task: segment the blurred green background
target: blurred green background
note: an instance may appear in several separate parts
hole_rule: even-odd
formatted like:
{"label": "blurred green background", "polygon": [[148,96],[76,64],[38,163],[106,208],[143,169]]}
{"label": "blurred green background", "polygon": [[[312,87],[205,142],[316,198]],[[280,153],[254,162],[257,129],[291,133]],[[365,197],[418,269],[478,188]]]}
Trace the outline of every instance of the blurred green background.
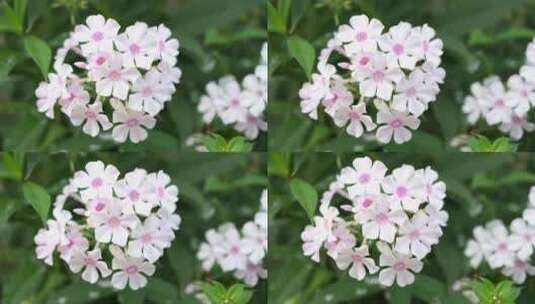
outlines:
{"label": "blurred green background", "polygon": [[[448,142],[458,134],[482,134],[492,139],[504,136],[496,129],[480,125],[470,129],[461,110],[462,97],[467,95],[471,84],[493,74],[498,74],[505,82],[512,73],[517,73],[524,60],[524,53],[528,43],[535,37],[535,1],[531,0],[301,0],[269,0],[271,4],[269,13],[270,75],[269,96],[270,100],[269,119],[270,124],[269,145],[270,151],[411,151],[451,149]],[[437,100],[421,118],[422,124],[411,141],[403,145],[380,146],[375,142],[369,142],[349,136],[324,115],[315,122],[300,112],[298,92],[303,82],[307,81],[307,77],[295,59],[291,57],[288,46],[288,38],[297,36],[309,42],[318,55],[339,24],[348,23],[350,16],[363,14],[380,19],[387,28],[404,20],[418,26],[427,23],[437,31],[437,36],[444,41],[444,53],[442,67],[447,71],[446,79]],[[529,132],[521,141],[518,150],[523,151],[535,151],[535,141]]]}
{"label": "blurred green background", "polygon": [[[19,23],[7,17],[6,6],[14,8],[16,2],[26,2],[18,0],[2,0],[0,4],[0,146],[2,150],[34,151],[174,151],[187,148],[184,143],[191,134],[202,132],[215,132],[229,138],[238,135],[232,128],[225,127],[221,124],[213,124],[209,129],[202,124],[201,116],[195,108],[199,98],[203,94],[206,83],[232,73],[239,79],[252,72],[260,59],[260,48],[267,38],[264,0],[46,0],[28,0],[26,15],[20,26],[23,31],[19,34],[9,30],[11,23]],[[47,43],[54,53],[76,24],[84,23],[87,15],[102,14],[107,17],[116,19],[124,28],[138,21],[145,21],[149,26],[163,23],[171,29],[173,36],[179,39],[181,53],[178,58],[178,65],[183,71],[183,77],[172,100],[159,115],[156,127],[150,132],[147,140],[139,144],[126,144],[118,145],[112,141],[92,138],[82,133],[80,128],[72,126],[65,115],[56,115],[56,120],[50,120],[36,110],[34,92],[38,84],[43,78],[38,68],[24,49],[23,38],[32,34]],[[253,150],[266,151],[267,140],[264,132],[255,142]]]}
{"label": "blurred green background", "polygon": [[[280,152],[269,154],[268,167],[270,179],[269,250],[270,279],[268,301],[273,304],[330,303],[432,303],[469,304],[466,298],[453,290],[454,282],[464,278],[473,279],[476,274],[490,279],[495,283],[506,278],[497,271],[492,271],[482,264],[478,271],[471,270],[463,252],[467,239],[472,237],[472,228],[494,219],[502,219],[507,226],[512,219],[520,216],[527,204],[529,189],[535,182],[535,155],[527,153],[445,153],[439,154],[425,153],[368,153],[364,154],[350,153],[341,154],[327,153],[300,153],[288,154]],[[385,289],[368,281],[360,282],[348,276],[347,271],[339,271],[333,260],[328,258],[324,250],[321,251],[319,265],[303,255],[300,235],[306,225],[310,224],[307,214],[292,194],[289,184],[296,178],[310,184],[320,197],[343,167],[350,166],[354,158],[365,155],[384,162],[390,171],[404,164],[409,164],[419,168],[430,166],[439,173],[439,179],[447,184],[447,196],[444,209],[450,214],[448,224],[438,245],[433,246],[432,251],[424,260],[424,267],[421,273],[417,274],[415,283],[405,288],[393,287]],[[535,277],[528,278],[522,286],[522,293],[517,303],[532,303],[535,296]]]}
{"label": "blurred green background", "polygon": [[[6,304],[109,303],[134,304],[139,303],[198,303],[195,299],[185,294],[185,287],[193,281],[217,280],[228,286],[238,282],[230,273],[224,274],[217,267],[210,273],[203,273],[195,256],[199,245],[204,239],[204,232],[228,221],[235,222],[238,227],[253,218],[259,207],[259,199],[262,191],[267,185],[265,156],[261,153],[235,154],[197,153],[104,153],[88,154],[66,153],[50,154],[37,153],[21,154],[0,154],[0,303]],[[109,288],[103,288],[85,283],[78,274],[71,273],[66,264],[57,260],[51,268],[35,257],[33,237],[43,225],[40,218],[23,196],[21,188],[24,183],[30,181],[44,187],[54,198],[75,171],[83,169],[86,162],[100,159],[105,163],[114,165],[122,172],[121,176],[137,167],[151,171],[164,170],[179,188],[178,212],[182,219],[182,223],[171,246],[156,263],[156,272],[146,287],[135,292],[127,290],[116,292]],[[254,290],[252,303],[266,303],[267,283],[262,279]]]}

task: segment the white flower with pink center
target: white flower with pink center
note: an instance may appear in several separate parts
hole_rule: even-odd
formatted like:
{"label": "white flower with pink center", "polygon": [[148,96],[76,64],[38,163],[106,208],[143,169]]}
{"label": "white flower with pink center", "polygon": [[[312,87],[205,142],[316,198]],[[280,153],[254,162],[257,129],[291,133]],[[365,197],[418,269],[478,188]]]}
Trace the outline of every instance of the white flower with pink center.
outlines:
{"label": "white flower with pink center", "polygon": [[113,187],[117,181],[120,173],[116,167],[112,165],[106,165],[100,161],[86,163],[85,171],[79,171],[74,174],[73,185],[82,190],[80,192],[81,198],[85,201],[101,196],[107,197],[111,196]]}
{"label": "white flower with pink center", "polygon": [[151,129],[155,126],[156,122],[155,118],[143,112],[132,110],[127,108],[119,101],[112,99],[111,103],[114,108],[113,117],[113,122],[117,125],[113,128],[112,135],[116,142],[125,142],[128,137],[134,144],[140,142],[146,139],[148,135],[147,129]]}
{"label": "white flower with pink center", "polygon": [[349,272],[349,276],[356,279],[360,281],[364,279],[367,273],[372,274],[376,273],[379,269],[372,258],[369,257],[369,249],[365,244],[360,247],[356,248],[346,248],[339,253],[335,259],[338,268],[342,270],[346,270],[350,266]]}
{"label": "white flower with pink center", "polygon": [[[263,266],[263,261],[267,254],[268,241],[268,235],[267,226],[262,225],[255,221],[249,221],[244,224],[241,231],[237,229],[235,224],[230,222],[220,225],[217,230],[213,229],[206,231],[205,236],[206,241],[202,242],[199,247],[196,255],[202,265],[203,271],[210,271],[216,264],[225,272],[233,272],[234,277],[244,281],[247,285],[252,287],[256,285],[259,279],[263,279],[267,278],[267,271]],[[266,210],[262,208],[255,214],[256,219],[260,214],[267,217]],[[267,189],[262,193],[261,200],[261,206],[267,197]]]}
{"label": "white flower with pink center", "polygon": [[112,267],[113,270],[117,270],[112,276],[111,283],[114,288],[119,289],[125,289],[127,283],[132,290],[136,290],[143,287],[147,284],[147,280],[144,275],[149,276],[153,275],[155,271],[155,266],[141,258],[132,257],[123,253],[121,249],[113,246],[110,250],[113,254]]}
{"label": "white flower with pink center", "polygon": [[112,125],[107,116],[103,114],[102,105],[100,102],[96,102],[88,105],[80,105],[76,106],[72,109],[71,116],[71,122],[76,126],[84,125],[82,129],[84,133],[94,137],[98,135],[101,129],[105,131],[110,129]]}
{"label": "white flower with pink center", "polygon": [[[102,140],[111,138],[120,143],[129,139],[135,143],[147,139],[147,133],[143,130],[132,128],[141,125],[147,128],[153,128],[156,122],[155,117],[164,109],[165,103],[171,101],[183,72],[176,66],[179,46],[178,40],[172,37],[170,30],[162,24],[149,28],[146,23],[138,22],[126,28],[125,32],[119,33],[120,26],[114,19],[105,19],[101,14],[87,17],[86,24],[76,26],[54,56],[53,72],[48,75],[48,82],[41,82],[35,91],[37,109],[49,118],[54,118],[55,106],[59,105],[61,112],[68,116],[73,126],[82,126],[83,132],[91,136],[96,137],[113,129],[111,136],[102,136]],[[137,112],[142,119],[131,119],[129,123],[131,128],[116,128],[124,122],[112,118],[118,107],[113,103],[121,103],[122,107]],[[96,100],[93,104],[89,105],[90,100]]]}
{"label": "white flower with pink center", "polygon": [[101,253],[100,249],[96,248],[90,251],[81,250],[77,248],[74,251],[71,258],[68,263],[70,270],[74,273],[79,273],[83,268],[82,276],[81,274],[82,279],[92,284],[96,283],[100,277],[105,278],[109,276],[111,272],[107,265],[102,259]]}
{"label": "white flower with pink center", "polygon": [[[319,72],[311,74],[310,81],[303,84],[299,92],[301,112],[316,120],[321,109],[332,119],[337,127],[344,128],[349,135],[359,138],[375,130],[375,126],[385,123],[385,113],[393,113],[399,119],[386,120],[389,124],[377,130],[376,137],[380,144],[387,144],[394,138],[395,144],[402,144],[412,139],[411,132],[406,126],[416,130],[419,126],[419,117],[427,111],[430,104],[437,101],[437,96],[440,92],[440,85],[444,82],[445,70],[440,67],[442,52],[442,41],[436,37],[433,29],[428,26],[414,27],[406,22],[401,22],[383,33],[384,26],[376,19],[370,20],[365,14],[350,18],[350,25],[343,24],[328,42],[327,47],[322,50],[318,60],[317,68]],[[364,116],[364,129],[358,118],[363,116],[363,108],[370,114]]]}
{"label": "white flower with pink center", "polygon": [[423,264],[419,259],[410,257],[409,255],[398,253],[394,251],[387,250],[381,253],[380,260],[380,267],[386,267],[379,274],[379,282],[385,286],[392,286],[395,281],[400,287],[404,287],[413,283],[415,279],[413,272],[419,272],[423,269]]}
{"label": "white flower with pink center", "polygon": [[95,229],[95,238],[98,242],[107,243],[111,242],[120,246],[126,246],[130,232],[139,224],[139,219],[133,214],[129,213],[125,213],[121,201],[115,200],[108,204],[104,212],[92,214],[92,216],[88,218],[89,225]]}
{"label": "white flower with pink center", "polygon": [[438,173],[428,166],[423,171],[422,175],[423,189],[422,188],[424,198],[432,205],[442,208],[446,194],[446,184],[438,179],[439,178]]}
{"label": "white flower with pink center", "polygon": [[[420,272],[423,265],[422,261],[431,251],[433,246],[438,243],[448,220],[448,213],[443,209],[444,203],[438,203],[434,200],[444,200],[444,196],[439,193],[443,184],[431,168],[415,170],[411,165],[403,165],[389,174],[385,165],[368,157],[354,159],[352,167],[343,167],[336,180],[329,185],[329,190],[323,193],[321,200],[320,215],[314,216],[314,223],[305,227],[301,235],[303,255],[310,257],[315,262],[319,262],[322,249],[326,250],[327,256],[335,261],[340,270],[349,270],[349,276],[361,281],[367,276],[380,271],[379,278],[381,284],[391,286],[395,281],[400,287],[414,283],[414,272]],[[404,208],[402,200],[407,201],[408,197],[417,200],[418,204],[409,204],[411,208]],[[430,189],[436,188],[437,193],[424,191],[424,185],[430,185]],[[368,250],[373,246],[377,247],[380,254],[375,250]]]}
{"label": "white flower with pink center", "polygon": [[155,205],[155,203],[150,201],[148,195],[148,191],[145,187],[150,185],[147,180],[147,172],[142,169],[135,169],[135,170],[126,174],[123,180],[119,181],[115,186],[114,189],[117,196],[122,199],[125,210],[131,213],[135,212],[140,215],[148,216]]}
{"label": "white flower with pink center", "polygon": [[159,219],[155,216],[148,216],[142,226],[138,225],[132,232],[131,236],[132,240],[128,244],[128,254],[134,257],[144,257],[151,263],[153,263],[161,257],[164,249],[170,246],[170,241],[163,235],[159,232],[160,226]]}
{"label": "white flower with pink center", "polygon": [[512,278],[515,283],[520,284],[524,283],[528,275],[532,276],[535,275],[535,267],[531,264],[529,260],[524,260],[516,258],[511,266],[506,266],[503,268],[502,273],[507,276]]}
{"label": "white flower with pink center", "polygon": [[146,195],[149,201],[158,202],[163,208],[175,210],[178,199],[179,190],[175,185],[171,185],[171,178],[164,171],[158,171],[160,172],[149,174],[147,177],[149,181],[149,187],[146,191]]}
{"label": "white flower with pink center", "polygon": [[93,15],[86,18],[86,25],[79,25],[75,27],[74,34],[75,40],[80,44],[82,52],[85,56],[87,56],[99,51],[106,51],[108,52],[113,50],[113,41],[116,39],[120,26],[114,19],[106,19],[101,15]]}
{"label": "white flower with pink center", "polygon": [[377,140],[382,143],[389,143],[393,139],[395,143],[400,144],[407,142],[413,137],[410,129],[416,130],[420,124],[420,120],[412,115],[392,109],[384,108],[377,113],[377,123],[381,125],[377,128],[376,134]]}

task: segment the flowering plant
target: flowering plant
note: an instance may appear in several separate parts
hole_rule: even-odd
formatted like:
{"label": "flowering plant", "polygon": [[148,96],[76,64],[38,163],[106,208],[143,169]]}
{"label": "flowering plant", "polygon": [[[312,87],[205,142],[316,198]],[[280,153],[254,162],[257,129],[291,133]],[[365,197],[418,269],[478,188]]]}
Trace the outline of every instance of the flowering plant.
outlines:
{"label": "flowering plant", "polygon": [[535,38],[528,46],[525,53],[526,59],[526,63],[521,68],[518,74],[511,75],[505,85],[498,76],[491,76],[485,79],[481,83],[477,82],[471,85],[471,95],[465,96],[462,110],[467,116],[468,124],[475,125],[482,117],[488,125],[493,126],[497,125],[500,131],[507,134],[514,140],[519,140],[523,137],[524,131],[530,132],[535,130],[535,124],[529,120],[528,114],[535,104]]}
{"label": "flowering plant", "polygon": [[[311,81],[304,84],[299,92],[301,100],[301,111],[313,119],[318,119],[318,108],[323,107],[325,113],[332,118],[338,127],[345,128],[347,133],[357,138],[362,136],[366,131],[370,132],[376,129],[376,137],[379,142],[386,144],[393,139],[395,143],[400,144],[409,141],[412,136],[409,129],[416,130],[420,123],[419,117],[428,109],[430,103],[435,101],[445,77],[445,71],[440,67],[443,45],[441,40],[435,37],[435,31],[427,25],[415,27],[406,22],[401,22],[383,33],[384,25],[377,19],[370,19],[364,15],[352,16],[348,24],[341,25],[328,42],[326,48],[321,51],[317,64],[318,72],[312,75]],[[370,110],[371,105],[375,107],[376,113]],[[336,63],[329,63],[333,57]],[[359,99],[355,105],[354,99]],[[376,114],[375,120],[371,117]]]}
{"label": "flowering plant", "polygon": [[260,200],[260,209],[255,215],[254,220],[249,221],[242,226],[241,234],[234,223],[226,223],[221,225],[216,229],[211,229],[206,232],[206,241],[201,244],[197,254],[197,258],[202,261],[202,269],[209,272],[215,265],[219,265],[224,272],[229,272],[233,271],[235,277],[242,280],[248,285],[252,287],[258,283],[259,278],[267,279],[267,270],[262,267],[263,260],[267,253],[268,239],[267,207],[268,191],[263,190]]}
{"label": "flowering plant", "polygon": [[[145,22],[138,22],[126,28],[123,33],[119,33],[120,25],[113,19],[107,19],[100,15],[88,16],[85,24],[76,26],[74,30],[64,42],[62,47],[57,50],[53,67],[55,72],[48,74],[48,81],[40,83],[35,92],[37,99],[37,109],[50,118],[54,118],[56,103],[74,126],[82,126],[83,132],[94,137],[102,131],[112,130],[112,138],[118,142],[125,142],[128,138],[135,143],[145,140],[147,136],[147,129],[152,129],[156,123],[156,115],[163,110],[165,103],[170,101],[175,90],[175,84],[179,83],[182,72],[176,65],[179,45],[179,41],[171,37],[171,31],[162,24],[149,28]],[[65,63],[67,59],[71,60],[70,51],[74,53],[74,64]]]}
{"label": "flowering plant", "polygon": [[[382,285],[391,286],[395,281],[402,287],[412,284],[415,278],[413,274],[421,271],[423,267],[422,259],[430,253],[433,245],[437,244],[443,233],[441,228],[446,226],[449,214],[443,209],[446,187],[445,183],[438,180],[438,174],[429,167],[418,170],[407,164],[393,170],[390,175],[386,175],[388,169],[381,161],[374,161],[367,157],[354,159],[353,167],[345,167],[321,198],[320,215],[314,216],[314,224],[306,226],[301,235],[304,255],[312,258],[315,262],[319,262],[321,248],[326,248],[328,256],[334,260],[341,271],[349,268],[349,276],[361,281],[367,276],[379,272],[379,281]],[[342,205],[336,206],[338,201],[344,201]]]}
{"label": "flowering plant", "polygon": [[267,43],[264,43],[261,51],[261,60],[254,72],[244,77],[241,83],[237,81],[235,77],[231,75],[224,76],[216,82],[209,82],[206,86],[206,95],[201,96],[198,106],[198,110],[203,116],[204,123],[209,124],[217,117],[226,125],[233,125],[234,129],[244,134],[248,139],[253,140],[257,138],[260,131],[267,131],[268,125],[264,118],[264,111],[267,105],[267,77],[268,79],[267,58],[268,54]]}
{"label": "flowering plant", "polygon": [[53,265],[54,253],[59,253],[60,259],[64,261],[72,272],[77,273],[82,272],[82,279],[93,284],[111,275],[111,284],[114,288],[123,289],[128,284],[131,289],[138,289],[148,284],[145,276],[151,276],[155,271],[154,263],[163,255],[163,250],[170,246],[175,237],[175,232],[179,227],[181,219],[177,213],[178,188],[170,183],[170,178],[162,171],[155,173],[149,173],[143,169],[137,169],[125,174],[124,179],[119,179],[120,172],[112,165],[106,165],[102,161],[88,162],[84,171],[77,171],[63,190],[56,198],[53,211],[54,219],[47,220],[47,228],[40,229],[34,239],[37,246],[35,251],[38,258],[43,259],[46,264]]}
{"label": "flowering plant", "polygon": [[532,276],[535,275],[535,266],[531,265],[530,261],[535,243],[535,185],[530,189],[528,206],[523,212],[523,216],[513,220],[510,224],[508,229],[500,219],[490,221],[483,226],[478,226],[473,229],[473,239],[468,240],[465,250],[465,254],[470,260],[470,265],[474,268],[478,268],[483,261],[487,262],[491,269],[501,269],[502,274],[512,278],[515,283],[520,284],[524,283],[528,275]]}

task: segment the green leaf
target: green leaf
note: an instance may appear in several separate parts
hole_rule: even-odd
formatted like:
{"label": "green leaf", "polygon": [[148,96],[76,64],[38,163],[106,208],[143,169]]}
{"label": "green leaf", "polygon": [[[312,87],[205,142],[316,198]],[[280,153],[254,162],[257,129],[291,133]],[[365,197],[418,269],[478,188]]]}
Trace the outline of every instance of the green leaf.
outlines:
{"label": "green leaf", "polygon": [[104,302],[98,300],[104,298],[114,293],[113,289],[100,287],[96,284],[91,284],[83,281],[79,281],[67,286],[54,294],[47,302],[49,304],[56,304],[65,301],[65,303],[74,304],[97,303]]}
{"label": "green leaf", "polygon": [[289,23],[290,11],[292,4],[292,0],[278,0],[278,3],[277,8],[281,15],[286,25],[287,24]]}
{"label": "green leaf", "polygon": [[252,145],[249,141],[248,143],[246,138],[241,136],[238,136],[233,138],[227,143],[226,150],[228,152],[250,152],[252,149]]}
{"label": "green leaf", "polygon": [[203,145],[207,148],[208,152],[224,152],[226,148],[227,144],[227,143],[224,137],[218,134],[214,133],[203,137],[202,140]]}
{"label": "green leaf", "polygon": [[284,34],[286,31],[286,25],[284,17],[280,14],[279,10],[278,10],[269,2],[267,3],[268,19],[268,31],[270,32],[274,32]]}
{"label": "green leaf", "polygon": [[252,298],[253,292],[249,289],[247,289],[245,285],[241,284],[235,284],[229,288],[227,292],[227,298],[232,301],[229,303],[244,304],[249,303],[250,299]]}
{"label": "green leaf", "polygon": [[287,40],[290,53],[292,57],[296,59],[303,69],[308,78],[310,76],[316,59],[315,50],[313,46],[306,40],[298,36],[294,35],[290,37]]}
{"label": "green leaf", "polygon": [[315,212],[318,200],[318,196],[317,192],[313,186],[306,182],[297,178],[295,178],[290,181],[290,188],[291,192],[294,197],[299,203],[302,206],[310,220],[312,220]]}
{"label": "green leaf", "polygon": [[5,152],[4,154],[3,152],[3,163],[10,177],[16,180],[22,180],[23,174],[23,158],[22,154],[17,154]]}
{"label": "green leaf", "polygon": [[290,160],[291,156],[290,153],[282,152],[273,152],[269,154],[268,171],[270,176],[273,175],[277,175],[283,177],[288,177],[290,170]]}
{"label": "green leaf", "polygon": [[438,300],[446,298],[447,294],[447,288],[444,283],[432,277],[424,275],[417,275],[415,281],[413,286],[412,284],[413,291],[413,295],[418,298],[428,303],[435,302]]}
{"label": "green leaf", "polygon": [[22,34],[22,24],[17,14],[11,7],[4,3],[5,4],[0,4],[0,32],[12,32],[18,34]]}
{"label": "green leaf", "polygon": [[42,74],[46,78],[49,71],[50,64],[52,53],[51,55],[51,50],[47,43],[40,39],[34,36],[29,36],[24,39],[24,46],[26,50],[40,69]]}
{"label": "green leaf", "polygon": [[145,303],[145,289],[133,290],[129,288],[125,288],[124,290],[120,291],[118,295],[119,301],[122,304],[141,304]]}
{"label": "green leaf", "polygon": [[7,279],[2,287],[3,296],[2,299],[2,303],[31,303],[31,298],[38,289],[45,275],[46,269],[33,258],[24,256],[21,256],[19,261],[20,265],[15,268],[15,272]]}
{"label": "green leaf", "polygon": [[14,7],[15,14],[16,14],[21,25],[23,25],[26,12],[27,4],[27,0],[15,0]]}
{"label": "green leaf", "polygon": [[390,289],[390,303],[395,304],[410,304],[411,302],[412,293],[412,289],[410,286],[404,287],[400,287],[396,285]]}
{"label": "green leaf", "polygon": [[222,303],[223,300],[226,294],[226,288],[220,283],[216,281],[212,281],[212,282],[204,284],[203,287],[203,291],[204,293],[209,299],[212,303]]}
{"label": "green leaf", "polygon": [[47,219],[51,203],[51,199],[50,196],[46,190],[40,186],[34,183],[30,182],[25,182],[22,187],[23,191],[23,195],[26,201],[29,202],[34,209],[38,214],[45,224]]}
{"label": "green leaf", "polygon": [[146,298],[155,303],[160,304],[171,304],[176,303],[179,296],[178,294],[177,287],[169,282],[163,280],[158,278],[153,277],[148,279],[148,283],[145,289],[146,294]]}

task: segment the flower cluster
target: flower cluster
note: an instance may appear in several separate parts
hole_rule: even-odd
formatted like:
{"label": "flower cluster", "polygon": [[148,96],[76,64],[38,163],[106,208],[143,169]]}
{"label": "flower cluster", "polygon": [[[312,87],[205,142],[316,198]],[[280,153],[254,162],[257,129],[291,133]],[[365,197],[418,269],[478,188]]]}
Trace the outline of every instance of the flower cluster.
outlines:
{"label": "flower cluster", "polygon": [[500,131],[508,134],[512,139],[517,140],[521,139],[525,131],[530,132],[535,130],[535,124],[529,121],[528,113],[535,105],[535,38],[528,46],[526,53],[526,64],[521,67],[519,74],[511,75],[505,85],[498,76],[491,76],[485,79],[481,83],[477,82],[471,85],[471,94],[464,99],[463,111],[467,116],[468,122],[473,125],[477,123],[480,118],[484,118],[487,124],[491,126],[497,125]]}
{"label": "flower cluster", "polygon": [[126,174],[123,179],[119,179],[120,172],[112,165],[106,165],[100,161],[87,163],[84,171],[77,171],[54,202],[53,219],[47,221],[47,228],[40,229],[34,239],[37,246],[36,254],[39,259],[43,259],[46,264],[53,265],[53,256],[56,251],[72,272],[81,274],[82,279],[91,283],[96,283],[100,277],[105,278],[111,275],[111,283],[114,288],[123,289],[128,283],[131,289],[139,289],[147,284],[146,276],[151,276],[155,271],[154,263],[163,255],[163,251],[170,246],[175,237],[175,232],[179,227],[181,219],[177,213],[178,188],[170,183],[170,177],[162,171],[150,173],[142,169],[136,169]]}
{"label": "flower cluster", "polygon": [[267,271],[262,264],[267,252],[268,241],[267,218],[267,190],[264,190],[261,196],[261,205],[260,209],[256,214],[254,220],[248,222],[243,225],[241,231],[237,229],[234,223],[226,223],[215,229],[208,230],[205,235],[206,241],[201,244],[197,254],[197,258],[202,261],[202,267],[205,271],[209,271],[217,264],[225,272],[229,272],[233,271],[235,277],[243,281],[250,286],[255,286],[260,278],[267,279]]}
{"label": "flower cluster", "polygon": [[[443,45],[441,40],[435,37],[435,31],[427,25],[412,27],[408,22],[401,22],[383,33],[384,25],[377,19],[370,19],[364,15],[351,17],[348,24],[341,25],[320,55],[317,66],[319,73],[313,74],[310,82],[304,84],[299,93],[301,100],[301,111],[314,119],[318,119],[318,107],[323,106],[325,113],[332,118],[337,126],[346,129],[347,133],[357,138],[362,136],[364,132],[376,130],[376,139],[382,143],[389,143],[393,137],[394,142],[400,144],[410,140],[412,135],[409,129],[416,130],[420,123],[419,118],[435,100],[440,90],[439,85],[445,79],[445,71],[440,67]],[[341,58],[337,63],[328,63],[334,52]],[[376,111],[375,123],[369,108],[373,104]]]}
{"label": "flower cluster", "polygon": [[[166,102],[170,101],[175,91],[175,85],[179,83],[182,72],[176,65],[179,45],[179,41],[171,37],[171,31],[162,24],[152,27],[142,22],[138,22],[126,28],[123,33],[119,33],[120,26],[114,19],[106,19],[101,15],[88,16],[84,25],[78,25],[57,51],[53,67],[55,72],[48,75],[48,82],[41,82],[35,92],[39,112],[44,112],[48,118],[54,118],[56,103],[62,112],[68,116],[73,125],[82,127],[83,132],[94,137],[102,131],[112,130],[112,138],[118,142],[125,142],[128,138],[135,143],[145,140],[147,136],[147,129],[152,129],[156,122],[155,116],[163,109]],[[71,51],[75,54],[72,65],[65,62]]]}
{"label": "flower cluster", "polygon": [[216,116],[220,118],[224,125],[233,125],[235,130],[242,133],[248,138],[252,140],[256,139],[260,131],[266,131],[268,127],[267,123],[264,118],[264,114],[267,104],[267,87],[268,69],[267,71],[268,54],[267,43],[264,43],[261,52],[261,61],[256,68],[254,73],[245,76],[240,84],[233,75],[228,75],[216,81],[209,82],[206,86],[206,95],[201,96],[198,106],[198,110],[203,116],[203,121],[208,124],[212,122]]}
{"label": "flower cluster", "polygon": [[[408,164],[393,170],[388,176],[386,167],[381,161],[374,161],[367,157],[355,159],[352,167],[345,167],[321,198],[320,215],[314,217],[314,224],[306,226],[301,236],[304,243],[302,248],[305,256],[310,256],[314,261],[319,262],[321,248],[326,248],[328,256],[334,260],[341,271],[349,268],[349,275],[358,280],[364,279],[368,273],[373,274],[379,272],[379,281],[382,285],[391,286],[395,280],[400,287],[414,283],[414,273],[420,272],[423,266],[422,259],[429,254],[433,245],[437,244],[443,233],[441,228],[446,226],[449,214],[442,209],[444,204],[446,184],[438,180],[438,174],[429,167],[417,170]],[[340,201],[342,205],[334,206],[334,200]]]}
{"label": "flower cluster", "polygon": [[470,263],[473,268],[477,268],[484,260],[493,269],[501,269],[503,274],[512,278],[515,283],[522,284],[526,279],[527,275],[531,276],[535,275],[535,266],[531,265],[530,261],[535,244],[535,185],[530,190],[528,207],[523,211],[523,216],[515,219],[511,222],[508,229],[501,220],[494,220],[487,223],[483,226],[478,226],[473,229],[473,239],[468,241],[465,250],[465,255],[470,259]]}

